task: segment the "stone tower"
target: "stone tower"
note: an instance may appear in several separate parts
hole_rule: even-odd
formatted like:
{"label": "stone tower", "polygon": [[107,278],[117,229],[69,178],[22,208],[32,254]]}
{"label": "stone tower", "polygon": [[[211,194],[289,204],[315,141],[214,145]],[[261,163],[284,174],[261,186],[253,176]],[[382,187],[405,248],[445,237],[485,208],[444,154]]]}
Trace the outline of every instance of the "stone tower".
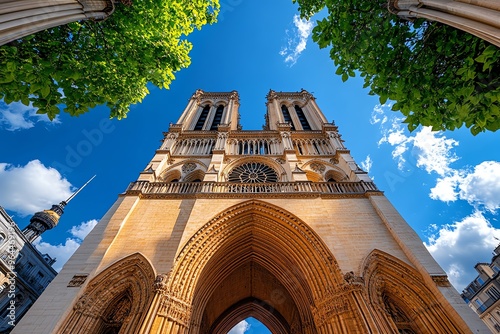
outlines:
{"label": "stone tower", "polygon": [[225,334],[240,321],[252,315],[275,333],[482,333],[488,331],[450,285],[444,272],[430,255],[419,238],[355,162],[344,145],[336,125],[327,121],[308,91],[286,93],[270,91],[267,97],[266,123],[262,131],[242,131],[238,121],[239,97],[237,91],[214,93],[197,90],[176,124],[171,124],[159,149],[140,175],[117,200],[16,329],[15,333],[100,333],[204,333]]}

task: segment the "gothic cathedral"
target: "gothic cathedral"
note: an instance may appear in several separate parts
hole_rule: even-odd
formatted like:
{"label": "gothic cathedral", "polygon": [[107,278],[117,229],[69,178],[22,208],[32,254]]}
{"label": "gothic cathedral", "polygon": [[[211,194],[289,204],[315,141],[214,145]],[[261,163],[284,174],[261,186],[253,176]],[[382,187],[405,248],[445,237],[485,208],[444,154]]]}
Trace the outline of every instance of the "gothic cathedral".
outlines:
{"label": "gothic cathedral", "polygon": [[328,122],[311,94],[304,90],[297,92],[268,92],[264,130],[244,132],[239,124],[239,97],[237,91],[212,93],[197,90],[176,124],[171,124],[160,147],[139,177],[118,199],[15,329],[14,333],[116,334],[175,333],[225,334],[240,321],[250,316],[259,320],[273,333],[427,333],[431,334],[482,333],[488,331],[479,318],[468,308],[448,281],[445,273],[430,255],[419,238],[393,207],[364,171],[359,168],[344,145],[336,125]]}

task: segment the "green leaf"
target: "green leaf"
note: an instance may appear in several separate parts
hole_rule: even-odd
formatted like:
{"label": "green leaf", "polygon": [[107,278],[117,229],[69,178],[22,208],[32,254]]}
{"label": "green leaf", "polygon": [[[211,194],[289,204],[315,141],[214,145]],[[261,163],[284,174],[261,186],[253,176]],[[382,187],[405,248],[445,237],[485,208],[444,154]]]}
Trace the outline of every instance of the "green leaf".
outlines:
{"label": "green leaf", "polygon": [[190,33],[208,23],[215,22],[220,7],[218,0],[197,0],[193,1],[177,0],[165,1],[145,0],[136,2],[131,6],[120,5],[107,20],[97,22],[91,21],[75,22],[45,30],[15,42],[16,46],[0,46],[0,95],[5,95],[4,101],[20,100],[26,104],[31,100],[40,113],[45,113],[52,119],[60,112],[59,105],[64,104],[64,111],[76,116],[98,105],[107,105],[110,109],[110,114],[120,118],[125,118],[131,104],[141,102],[149,92],[146,86],[149,82],[166,89],[175,78],[175,72],[190,65],[189,53],[193,45],[187,40]]}
{"label": "green leaf", "polygon": [[320,8],[326,7],[327,13],[314,29],[314,40],[322,47],[328,46],[330,57],[337,67],[336,74],[341,75],[343,81],[358,72],[364,79],[364,88],[370,87],[369,95],[378,94],[380,103],[385,103],[388,99],[396,101],[391,110],[398,111],[407,116],[408,129],[413,130],[420,124],[431,126],[436,129],[456,129],[465,124],[474,133],[487,129],[492,131],[496,130],[493,124],[500,123],[489,117],[479,119],[470,115],[480,113],[491,115],[497,111],[492,105],[500,106],[500,49],[483,41],[479,38],[444,24],[418,19],[413,22],[399,20],[397,16],[387,12],[387,1],[379,0],[370,1],[358,0],[347,1],[337,0],[297,0],[301,13],[313,14]]}
{"label": "green leaf", "polygon": [[48,86],[42,86],[41,89],[41,94],[43,98],[46,98],[50,92],[50,87]]}

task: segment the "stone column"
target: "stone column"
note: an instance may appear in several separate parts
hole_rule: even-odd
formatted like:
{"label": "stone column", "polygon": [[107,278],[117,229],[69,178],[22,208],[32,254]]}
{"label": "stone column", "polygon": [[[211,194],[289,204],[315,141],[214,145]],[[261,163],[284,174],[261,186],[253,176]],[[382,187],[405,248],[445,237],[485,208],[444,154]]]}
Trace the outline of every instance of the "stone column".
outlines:
{"label": "stone column", "polygon": [[114,1],[110,0],[4,0],[0,0],[0,46],[12,41],[46,29],[76,21],[92,19],[95,20],[103,20],[113,13],[114,9]]}
{"label": "stone column", "polygon": [[422,18],[443,23],[472,34],[493,44],[500,47],[500,2],[496,0],[389,0],[389,10],[400,17],[407,19]]}
{"label": "stone column", "polygon": [[179,298],[175,297],[173,291],[170,291],[167,284],[169,276],[169,274],[163,274],[157,276],[154,284],[155,288],[155,295],[152,303],[145,320],[138,334],[147,334],[151,333],[166,334],[174,334],[187,333],[191,316],[191,307],[189,303],[183,301]]}

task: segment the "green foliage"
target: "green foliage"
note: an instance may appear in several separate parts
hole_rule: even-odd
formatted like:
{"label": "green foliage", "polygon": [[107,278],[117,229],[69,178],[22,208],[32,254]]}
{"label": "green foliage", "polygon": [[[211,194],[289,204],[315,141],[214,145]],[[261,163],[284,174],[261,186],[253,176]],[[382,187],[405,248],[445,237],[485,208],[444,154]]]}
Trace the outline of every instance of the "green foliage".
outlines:
{"label": "green foliage", "polygon": [[419,20],[412,22],[400,19],[387,11],[387,0],[292,0],[299,3],[301,15],[307,18],[327,7],[328,13],[326,17],[319,21],[313,31],[313,40],[322,48],[331,47],[330,56],[338,67],[336,74],[341,75],[343,81],[355,75],[356,70],[364,79],[365,83],[364,87],[370,87],[370,94],[379,95],[381,104],[389,99],[396,101],[391,110],[399,111],[406,116],[405,122],[411,132],[419,125],[432,126],[434,130],[453,130],[465,124],[474,135],[486,130],[495,131],[500,128],[500,49],[472,35],[448,26],[434,22]]}
{"label": "green foliage", "polygon": [[98,105],[106,104],[110,109],[110,117],[125,118],[130,105],[141,101],[149,92],[145,84],[149,82],[161,88],[167,88],[174,78],[174,72],[190,65],[189,52],[192,45],[183,37],[206,24],[215,22],[219,7],[219,0],[141,0],[132,2],[131,6],[118,5],[115,11],[107,20],[99,22],[89,21],[76,22],[46,30],[0,47],[0,96],[5,102],[20,101],[26,105],[33,101],[33,106],[38,107],[38,113],[46,113],[52,120],[59,112],[58,105],[64,104],[64,110],[73,116],[77,116]]}

